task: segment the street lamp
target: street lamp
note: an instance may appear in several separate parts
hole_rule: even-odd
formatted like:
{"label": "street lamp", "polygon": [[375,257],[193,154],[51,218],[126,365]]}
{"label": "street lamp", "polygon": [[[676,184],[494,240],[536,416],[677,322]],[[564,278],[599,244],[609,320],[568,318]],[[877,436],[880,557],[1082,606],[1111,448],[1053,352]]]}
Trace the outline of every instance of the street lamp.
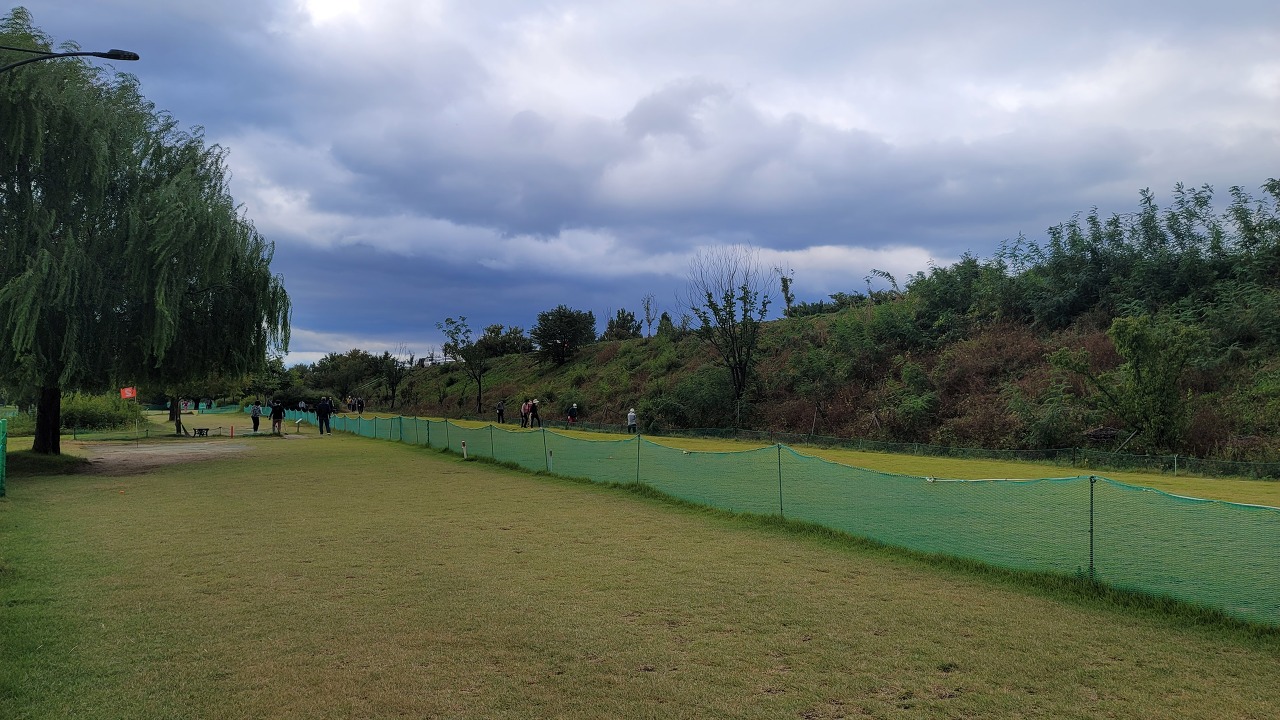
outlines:
{"label": "street lamp", "polygon": [[139,59],[139,54],[130,51],[114,49],[104,52],[93,52],[85,51],[52,53],[24,48],[13,47],[0,45],[0,49],[21,52],[31,53],[35,56],[0,67],[0,73],[23,65],[44,60],[62,57],[70,57],[89,56],[122,61],[135,61]]}

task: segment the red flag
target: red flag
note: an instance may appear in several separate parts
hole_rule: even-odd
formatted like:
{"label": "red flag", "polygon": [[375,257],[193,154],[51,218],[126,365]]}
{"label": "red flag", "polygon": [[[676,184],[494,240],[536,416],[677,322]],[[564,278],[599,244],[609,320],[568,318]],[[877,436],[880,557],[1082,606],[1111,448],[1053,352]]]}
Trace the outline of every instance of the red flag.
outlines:
{"label": "red flag", "polygon": [[136,398],[136,387],[126,387],[120,389],[120,395],[122,399],[132,399]]}

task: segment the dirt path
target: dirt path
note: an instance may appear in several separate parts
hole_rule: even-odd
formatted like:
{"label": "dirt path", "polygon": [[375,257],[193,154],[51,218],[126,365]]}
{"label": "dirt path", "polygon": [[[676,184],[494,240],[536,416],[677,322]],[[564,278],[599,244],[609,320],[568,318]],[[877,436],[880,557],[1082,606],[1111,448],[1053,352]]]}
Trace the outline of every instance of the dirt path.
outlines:
{"label": "dirt path", "polygon": [[159,467],[175,464],[193,462],[237,455],[250,451],[250,446],[243,443],[201,440],[193,442],[180,441],[137,445],[124,443],[100,444],[85,444],[81,446],[90,463],[89,473],[116,476],[143,473]]}

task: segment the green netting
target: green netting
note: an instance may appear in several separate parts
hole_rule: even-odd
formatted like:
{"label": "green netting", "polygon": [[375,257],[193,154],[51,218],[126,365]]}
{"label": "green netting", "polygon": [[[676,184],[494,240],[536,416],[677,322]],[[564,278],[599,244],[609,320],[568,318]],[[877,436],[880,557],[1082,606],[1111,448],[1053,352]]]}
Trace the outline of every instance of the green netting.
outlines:
{"label": "green netting", "polygon": [[1237,617],[1280,625],[1280,561],[1276,560],[1280,542],[1280,509],[1174,496],[1156,490],[1100,479],[1096,486],[1095,519],[1095,563],[1098,578],[1109,585],[1163,595],[1211,606]]}
{"label": "green netting", "polygon": [[786,517],[811,522],[895,546],[982,561],[1000,568],[1084,574],[1089,569],[1088,502],[1088,478],[1023,481],[948,481],[883,473],[846,466],[779,448],[783,476],[782,503]]}
{"label": "green netting", "polygon": [[729,453],[695,452],[670,448],[640,439],[641,445],[639,462],[641,481],[679,499],[737,512],[748,512],[760,514],[779,514],[779,480],[776,448]]}
{"label": "green netting", "polygon": [[[532,470],[613,483],[642,482],[678,499],[723,509],[803,520],[898,547],[979,561],[996,567],[1092,577],[1109,585],[1204,605],[1247,620],[1280,626],[1280,509],[1182,498],[1157,491],[1084,476],[1058,479],[958,481],[897,475],[851,467],[805,455],[781,445],[740,452],[702,452],[674,449],[633,436],[620,440],[586,440],[543,429],[467,428],[452,423],[412,418],[372,419],[336,415],[331,422],[335,430],[460,452],[465,441],[468,456],[488,457]],[[314,415],[290,413],[290,418],[303,417],[314,423]]]}

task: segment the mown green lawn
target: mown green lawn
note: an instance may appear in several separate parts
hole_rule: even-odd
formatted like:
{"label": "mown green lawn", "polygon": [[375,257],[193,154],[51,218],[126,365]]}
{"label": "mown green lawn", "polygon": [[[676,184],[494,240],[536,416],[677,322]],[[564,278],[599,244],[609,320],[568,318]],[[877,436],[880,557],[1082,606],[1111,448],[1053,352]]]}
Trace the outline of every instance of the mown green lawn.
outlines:
{"label": "mown green lawn", "polygon": [[1188,626],[1184,618],[1031,587],[1000,576],[975,574],[849,543],[669,504],[619,490],[508,471],[413,447],[346,436],[210,440],[246,446],[240,455],[167,466],[140,474],[11,477],[0,517],[0,718],[696,717],[1272,718],[1280,715],[1280,636],[1220,626]]}

